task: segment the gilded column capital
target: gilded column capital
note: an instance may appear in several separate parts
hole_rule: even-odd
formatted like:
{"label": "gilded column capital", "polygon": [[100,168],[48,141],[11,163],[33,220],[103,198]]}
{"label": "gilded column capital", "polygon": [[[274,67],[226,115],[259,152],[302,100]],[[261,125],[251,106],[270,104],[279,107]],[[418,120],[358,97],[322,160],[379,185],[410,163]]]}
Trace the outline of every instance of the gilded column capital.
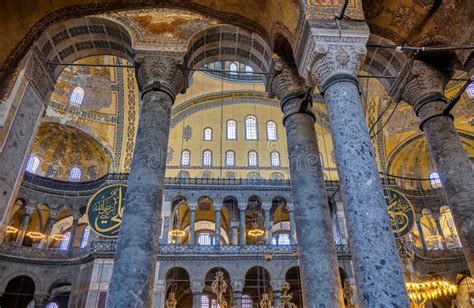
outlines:
{"label": "gilded column capital", "polygon": [[145,56],[137,56],[135,61],[137,81],[142,96],[149,91],[159,91],[164,92],[169,95],[172,99],[174,101],[176,95],[185,90],[186,82],[186,72],[183,59],[178,59],[161,55],[147,55]]}
{"label": "gilded column capital", "polygon": [[422,106],[431,101],[436,100],[446,101],[444,95],[445,89],[450,77],[449,75],[437,69],[429,64],[419,60],[415,60],[403,92],[402,99],[414,107],[416,115]]}
{"label": "gilded column capital", "polygon": [[297,59],[299,72],[309,86],[313,87],[319,85],[323,92],[335,77],[347,77],[347,79],[357,81],[357,75],[363,62],[367,52],[366,45],[370,34],[368,26],[364,23],[340,22],[338,27],[336,24],[329,24],[328,21],[318,21],[316,22],[308,22],[300,45]]}
{"label": "gilded column capital", "polygon": [[305,84],[304,79],[300,77],[296,65],[295,65],[280,57],[274,57],[272,60],[272,64],[270,68],[266,86],[268,92],[276,97],[281,100],[290,95],[301,95],[305,93],[307,87]]}

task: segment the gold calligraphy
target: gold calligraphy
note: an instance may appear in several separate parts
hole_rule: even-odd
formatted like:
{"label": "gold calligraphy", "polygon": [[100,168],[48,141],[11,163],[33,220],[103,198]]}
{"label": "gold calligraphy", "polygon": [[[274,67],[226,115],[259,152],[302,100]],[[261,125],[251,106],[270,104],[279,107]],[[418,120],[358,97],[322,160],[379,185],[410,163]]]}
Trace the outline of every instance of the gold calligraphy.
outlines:
{"label": "gold calligraphy", "polygon": [[387,202],[387,209],[395,238],[400,238],[408,234],[412,229],[414,225],[415,221],[415,213],[413,207],[407,198],[399,192],[395,190],[391,189],[385,189],[385,198]]}
{"label": "gold calligraphy", "polygon": [[103,237],[110,238],[114,238],[118,237],[119,230],[123,213],[126,189],[126,186],[122,184],[115,184],[103,188],[96,193],[90,200],[86,212],[89,225],[94,231],[94,232]]}

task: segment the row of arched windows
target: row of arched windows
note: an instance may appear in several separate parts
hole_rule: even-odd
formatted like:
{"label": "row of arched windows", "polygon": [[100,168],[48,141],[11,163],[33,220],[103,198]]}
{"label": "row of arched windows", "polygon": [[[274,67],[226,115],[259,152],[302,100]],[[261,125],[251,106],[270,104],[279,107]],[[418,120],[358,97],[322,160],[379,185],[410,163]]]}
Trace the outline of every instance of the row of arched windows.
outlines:
{"label": "row of arched windows", "polygon": [[[213,156],[211,150],[204,150],[202,154],[202,165],[205,167],[212,167]],[[258,167],[258,155],[256,151],[249,151],[247,158],[247,165],[250,167]],[[231,167],[236,165],[235,152],[230,150],[225,153],[225,165]],[[281,164],[280,155],[278,152],[274,151],[270,153],[270,162],[272,167],[280,167]],[[181,166],[190,166],[190,158],[191,154],[189,150],[183,150],[181,156]]]}
{"label": "row of arched windows", "polygon": [[[202,295],[201,298],[201,308],[220,308],[220,306],[216,301],[215,299],[211,299],[206,295]],[[253,302],[252,298],[249,295],[246,294],[242,295],[242,308],[252,308],[253,306]]]}
{"label": "row of arched windows", "polygon": [[[25,170],[30,173],[36,173],[37,170],[40,164],[40,161],[38,157],[34,156],[33,156],[28,159],[28,160],[26,164]],[[69,180],[74,181],[80,180],[82,175],[82,170],[78,167],[72,167],[69,173]]]}
{"label": "row of arched windows", "polygon": [[[84,231],[81,238],[81,243],[80,248],[83,248],[87,246],[90,234],[90,226],[87,226],[84,230]],[[64,235],[64,239],[61,241],[60,246],[60,250],[67,250],[69,245],[69,243],[71,240],[71,234],[70,232],[66,232]]]}
{"label": "row of arched windows", "polygon": [[[257,120],[255,116],[251,115],[245,118],[245,140],[258,140],[258,129]],[[226,123],[226,140],[237,140],[237,122],[234,120],[228,120]],[[267,140],[272,141],[278,140],[277,127],[276,123],[272,121],[268,121],[266,124]],[[205,127],[203,131],[203,141],[213,141],[213,129],[209,127]]]}
{"label": "row of arched windows", "polygon": [[[282,173],[278,172],[273,172],[270,176],[271,181],[272,180],[285,180],[285,176]],[[247,179],[252,180],[258,180],[262,178],[260,174],[257,172],[249,172],[246,177]],[[211,172],[206,170],[201,173],[200,178],[209,179],[214,178],[214,174]],[[224,178],[227,179],[237,179],[237,175],[234,171],[229,171],[224,174]],[[176,175],[180,178],[190,178],[190,174],[187,170],[182,170]]]}

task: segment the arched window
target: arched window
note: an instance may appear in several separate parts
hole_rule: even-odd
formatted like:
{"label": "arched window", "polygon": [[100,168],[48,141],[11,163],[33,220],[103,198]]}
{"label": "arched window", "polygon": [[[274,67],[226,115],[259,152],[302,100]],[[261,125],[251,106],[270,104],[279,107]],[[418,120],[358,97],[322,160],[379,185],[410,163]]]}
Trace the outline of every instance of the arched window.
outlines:
{"label": "arched window", "polygon": [[461,243],[459,237],[451,212],[448,206],[442,206],[440,209],[440,222],[442,233],[443,233],[447,248],[449,249],[461,247]]}
{"label": "arched window", "polygon": [[246,65],[245,68],[245,72],[249,74],[253,73],[253,68],[250,66]]}
{"label": "arched window", "polygon": [[235,140],[237,139],[236,122],[235,120],[228,120],[227,123],[226,127],[227,127],[226,135],[228,140]]}
{"label": "arched window", "polygon": [[206,179],[210,179],[214,177],[213,173],[209,171],[204,171],[203,173],[202,171],[201,178]]}
{"label": "arched window", "polygon": [[226,152],[226,166],[235,166],[235,153],[232,151],[230,150]]}
{"label": "arched window", "polygon": [[73,181],[76,181],[81,179],[81,169],[77,167],[73,167],[70,171],[69,175],[69,179]]}
{"label": "arched window", "polygon": [[253,303],[252,299],[249,295],[245,294],[243,295],[242,296],[242,308],[251,308],[253,307]]}
{"label": "arched window", "polygon": [[210,150],[206,150],[203,152],[202,161],[203,166],[208,166],[206,167],[212,166],[212,152]]}
{"label": "arched window", "polygon": [[245,119],[245,124],[246,140],[256,140],[258,139],[257,134],[257,120],[255,116],[247,116]]}
{"label": "arched window", "polygon": [[84,92],[83,88],[79,87],[75,87],[70,97],[70,103],[72,104],[81,105],[84,97]]}
{"label": "arched window", "polygon": [[60,250],[67,250],[68,248],[71,233],[69,232],[68,232],[64,234],[64,238],[61,242],[60,246]]}
{"label": "arched window", "polygon": [[181,170],[178,174],[178,178],[189,178],[190,176],[189,172],[184,170]]}
{"label": "arched window", "polygon": [[431,172],[429,175],[429,181],[432,188],[438,188],[442,186],[440,178],[438,172]]}
{"label": "arched window", "polygon": [[35,156],[33,156],[29,158],[26,165],[26,171],[30,173],[35,173],[37,170],[39,166],[40,162],[39,158]]}
{"label": "arched window", "polygon": [[252,180],[256,180],[261,179],[261,176],[256,172],[251,172],[247,174],[247,179]]}
{"label": "arched window", "polygon": [[181,165],[184,166],[189,166],[190,164],[190,151],[186,150],[183,150],[181,156]]}
{"label": "arched window", "polygon": [[59,308],[58,304],[54,302],[50,302],[52,303],[48,303],[46,306],[46,308]]}
{"label": "arched window", "polygon": [[207,232],[203,232],[198,235],[198,244],[201,245],[211,245],[212,243],[212,238],[211,234]]}
{"label": "arched window", "polygon": [[271,166],[274,167],[279,167],[280,165],[280,156],[278,152],[271,152],[270,154],[271,162]]}
{"label": "arched window", "polygon": [[277,131],[276,123],[272,121],[268,121],[270,122],[267,122],[267,140],[278,140]]}
{"label": "arched window", "polygon": [[275,172],[271,174],[270,179],[273,180],[283,180],[285,179],[283,174],[278,172]]}
{"label": "arched window", "polygon": [[467,87],[466,91],[468,95],[471,99],[474,98],[474,83],[472,83]]}
{"label": "arched window", "polygon": [[230,73],[236,75],[238,70],[238,67],[236,63],[232,62],[229,66]]}
{"label": "arched window", "polygon": [[254,167],[258,165],[258,161],[257,152],[253,151],[250,151],[248,154],[248,166],[253,167]]}
{"label": "arched window", "polygon": [[225,178],[228,179],[236,179],[236,173],[231,171],[227,172],[226,171]]}
{"label": "arched window", "polygon": [[210,127],[206,128],[205,127],[203,137],[204,141],[211,141],[212,139],[212,128],[208,128]]}
{"label": "arched window", "polygon": [[80,248],[83,248],[87,246],[90,233],[90,226],[87,226],[84,230],[81,240],[81,243]]}

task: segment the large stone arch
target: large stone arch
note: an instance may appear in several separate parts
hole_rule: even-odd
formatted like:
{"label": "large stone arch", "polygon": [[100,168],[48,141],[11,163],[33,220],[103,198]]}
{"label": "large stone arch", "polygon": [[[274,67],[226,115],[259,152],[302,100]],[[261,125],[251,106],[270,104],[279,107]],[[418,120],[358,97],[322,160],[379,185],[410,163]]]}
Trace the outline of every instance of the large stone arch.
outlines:
{"label": "large stone arch", "polygon": [[2,275],[2,280],[0,283],[0,290],[3,294],[9,282],[13,279],[19,276],[26,276],[32,279],[35,285],[35,292],[38,292],[39,290],[43,290],[43,285],[46,284],[41,282],[43,282],[36,273],[33,272],[28,270],[19,269],[18,267],[15,267],[10,269],[9,273],[5,275]]}
{"label": "large stone arch", "polygon": [[[189,68],[199,68],[203,65],[217,61],[236,61],[251,66],[257,72],[268,72],[270,67],[272,51],[267,41],[255,32],[251,32],[239,27],[230,25],[220,25],[218,26],[210,27],[198,33],[190,39],[186,59],[187,64]],[[262,80],[267,78],[263,75]]]}

